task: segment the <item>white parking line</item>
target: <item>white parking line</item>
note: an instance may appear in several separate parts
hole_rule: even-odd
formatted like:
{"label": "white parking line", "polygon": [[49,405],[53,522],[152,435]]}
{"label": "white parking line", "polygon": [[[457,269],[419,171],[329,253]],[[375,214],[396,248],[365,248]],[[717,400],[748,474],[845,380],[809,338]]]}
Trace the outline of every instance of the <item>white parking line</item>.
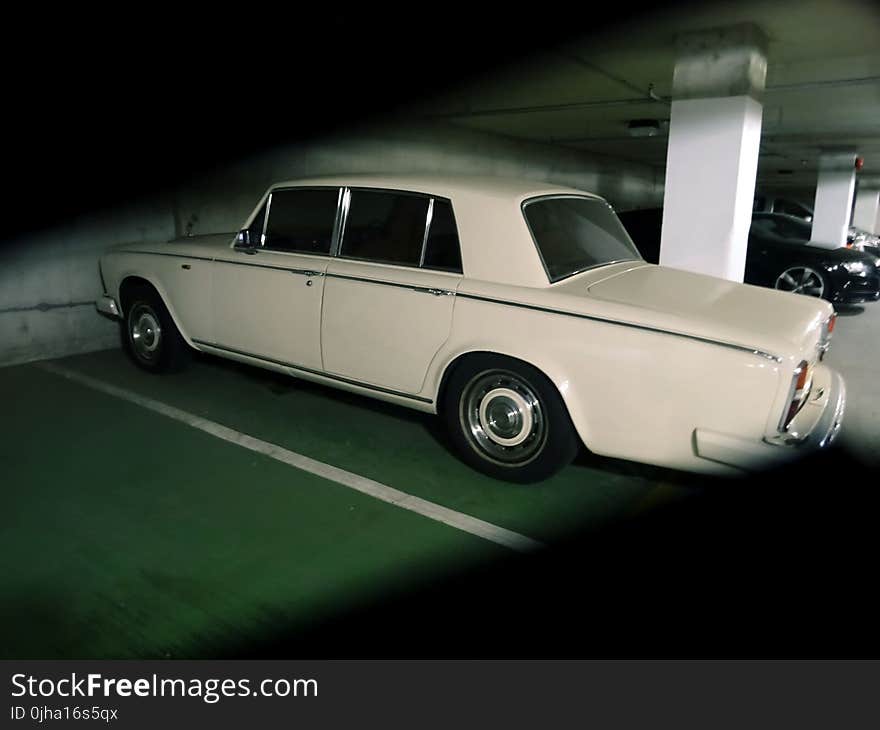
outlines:
{"label": "white parking line", "polygon": [[221,439],[391,504],[519,552],[529,552],[544,547],[542,543],[518,533],[404,492],[381,483],[305,456],[155,400],[52,363],[40,363],[37,367],[106,394],[128,401]]}

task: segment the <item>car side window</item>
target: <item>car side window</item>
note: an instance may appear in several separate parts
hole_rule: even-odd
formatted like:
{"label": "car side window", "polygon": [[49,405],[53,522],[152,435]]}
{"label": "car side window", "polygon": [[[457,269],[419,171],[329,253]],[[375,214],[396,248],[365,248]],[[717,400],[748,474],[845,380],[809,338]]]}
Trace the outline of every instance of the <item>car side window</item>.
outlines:
{"label": "car side window", "polygon": [[435,269],[462,274],[462,268],[459,238],[451,203],[447,200],[434,198],[431,220],[424,254],[423,268]]}
{"label": "car side window", "polygon": [[352,190],[340,253],[342,257],[402,265],[419,266],[426,228],[429,197],[386,191]]}
{"label": "car side window", "polygon": [[264,247],[273,250],[299,253],[328,255],[330,251],[339,194],[338,187],[325,189],[294,189],[273,191],[269,206]]}

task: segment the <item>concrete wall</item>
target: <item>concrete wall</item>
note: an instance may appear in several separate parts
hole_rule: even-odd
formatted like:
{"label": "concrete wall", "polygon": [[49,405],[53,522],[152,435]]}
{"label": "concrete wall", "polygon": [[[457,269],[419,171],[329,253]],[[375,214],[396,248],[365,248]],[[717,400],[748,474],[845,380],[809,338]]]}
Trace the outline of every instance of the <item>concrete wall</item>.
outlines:
{"label": "concrete wall", "polygon": [[118,346],[118,330],[114,323],[95,312],[93,302],[101,290],[96,260],[102,251],[119,242],[168,240],[190,229],[194,235],[237,230],[267,187],[275,181],[304,176],[351,172],[433,172],[515,176],[566,184],[600,193],[618,207],[642,207],[661,203],[663,179],[652,168],[593,157],[552,146],[522,142],[440,124],[409,127],[367,129],[301,146],[288,146],[226,167],[162,199],[140,201],[105,216],[84,216],[68,226],[31,235],[0,250],[0,366]]}
{"label": "concrete wall", "polygon": [[195,235],[237,230],[265,191],[274,182],[290,178],[339,173],[448,173],[510,176],[569,185],[603,195],[616,207],[643,207],[661,204],[663,173],[647,166],[592,156],[556,146],[520,141],[443,124],[424,124],[410,127],[364,129],[304,146],[284,147],[239,163],[181,191],[178,197],[179,224],[184,229],[189,222]]}
{"label": "concrete wall", "polygon": [[110,214],[83,216],[66,226],[47,230],[19,238],[0,248],[0,365],[5,365],[78,353],[118,346],[118,326],[95,311],[94,302],[101,292],[98,264],[98,255],[114,244],[127,241],[167,241],[174,233],[174,218],[169,200],[127,206]]}

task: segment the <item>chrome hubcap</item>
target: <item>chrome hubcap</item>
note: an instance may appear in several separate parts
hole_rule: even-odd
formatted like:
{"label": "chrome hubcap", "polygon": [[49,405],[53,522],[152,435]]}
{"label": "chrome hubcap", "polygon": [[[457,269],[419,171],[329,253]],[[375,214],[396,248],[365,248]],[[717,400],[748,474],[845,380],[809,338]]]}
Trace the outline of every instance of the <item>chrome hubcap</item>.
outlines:
{"label": "chrome hubcap", "polygon": [[148,306],[144,304],[137,304],[131,311],[129,318],[129,326],[130,338],[134,351],[139,358],[146,361],[153,361],[158,354],[162,333],[158,318],[154,311]]}
{"label": "chrome hubcap", "polygon": [[776,288],[785,291],[817,297],[821,297],[824,292],[824,285],[821,275],[816,271],[808,267],[793,267],[784,271],[776,280]]}
{"label": "chrome hubcap", "polygon": [[529,384],[518,376],[506,371],[496,370],[482,373],[474,377],[465,389],[461,401],[461,420],[464,431],[478,451],[492,460],[507,465],[521,465],[533,459],[541,449],[546,439],[546,430],[544,414],[538,397]]}

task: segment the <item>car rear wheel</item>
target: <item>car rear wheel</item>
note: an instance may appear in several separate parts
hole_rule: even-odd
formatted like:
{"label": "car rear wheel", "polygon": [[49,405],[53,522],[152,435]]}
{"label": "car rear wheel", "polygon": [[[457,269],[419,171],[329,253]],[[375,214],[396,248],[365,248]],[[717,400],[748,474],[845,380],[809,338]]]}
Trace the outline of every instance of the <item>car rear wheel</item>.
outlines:
{"label": "car rear wheel", "polygon": [[458,366],[451,376],[445,394],[443,408],[451,438],[464,460],[473,467],[495,478],[522,483],[537,482],[550,476],[572,461],[577,452],[579,443],[565,406],[556,388],[540,371],[521,361],[488,354],[473,356]]}
{"label": "car rear wheel", "polygon": [[775,283],[775,288],[783,291],[821,298],[825,297],[828,287],[824,275],[819,271],[807,266],[795,266],[787,269],[778,276]]}
{"label": "car rear wheel", "polygon": [[127,297],[125,315],[122,325],[122,337],[125,350],[138,366],[150,372],[172,372],[180,369],[185,365],[188,353],[188,348],[160,297],[154,290],[146,286],[140,286],[130,292]]}

